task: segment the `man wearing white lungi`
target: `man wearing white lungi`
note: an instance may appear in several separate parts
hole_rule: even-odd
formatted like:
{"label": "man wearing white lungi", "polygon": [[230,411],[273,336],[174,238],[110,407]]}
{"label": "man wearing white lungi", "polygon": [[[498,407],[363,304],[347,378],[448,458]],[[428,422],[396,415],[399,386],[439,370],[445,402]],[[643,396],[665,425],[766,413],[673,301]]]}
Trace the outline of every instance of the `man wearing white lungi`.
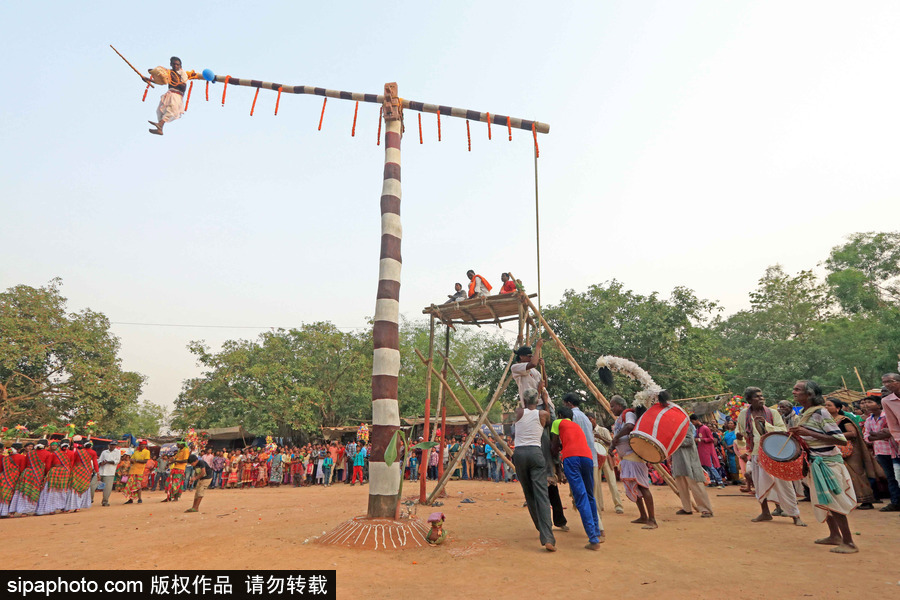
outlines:
{"label": "man wearing white lungi", "polygon": [[751,470],[757,499],[760,503],[761,513],[750,521],[757,522],[773,520],[773,514],[769,512],[768,501],[772,501],[779,505],[781,512],[776,512],[775,516],[787,516],[793,519],[794,525],[803,527],[807,525],[801,520],[795,491],[792,482],[775,478],[762,468],[758,459],[761,437],[768,432],[777,431],[787,431],[779,411],[766,408],[762,391],[755,387],[748,387],[743,394],[750,407],[742,410],[737,419],[738,430],[747,441],[747,449],[750,456],[746,467]]}
{"label": "man wearing white lungi", "polygon": [[168,84],[168,90],[161,98],[157,110],[157,122],[149,121],[155,128],[148,131],[153,134],[163,135],[163,127],[165,123],[175,120],[181,117],[184,112],[183,97],[187,88],[187,80],[192,79],[200,79],[201,75],[193,71],[184,72],[181,59],[173,56],[170,60],[171,69],[166,69],[159,67],[150,70],[153,78],[144,77],[144,80],[149,83],[153,81],[157,83],[164,82]]}

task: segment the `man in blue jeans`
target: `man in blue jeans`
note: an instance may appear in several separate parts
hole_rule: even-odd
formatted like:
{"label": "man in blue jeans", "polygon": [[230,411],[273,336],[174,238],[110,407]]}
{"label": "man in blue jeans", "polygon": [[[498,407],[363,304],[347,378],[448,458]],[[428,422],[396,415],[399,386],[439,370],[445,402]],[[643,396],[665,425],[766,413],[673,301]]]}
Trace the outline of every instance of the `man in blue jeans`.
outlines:
{"label": "man in blue jeans", "polygon": [[559,453],[562,459],[564,471],[572,492],[573,498],[590,542],[584,548],[597,551],[604,540],[600,536],[600,528],[596,503],[593,493],[594,485],[593,450],[588,444],[581,427],[572,421],[573,411],[568,405],[557,408],[557,413],[560,418],[554,421],[551,427],[553,454]]}
{"label": "man in blue jeans", "polygon": [[869,413],[863,425],[864,440],[871,445],[876,459],[881,466],[886,476],[890,498],[890,503],[879,510],[883,512],[900,512],[900,488],[894,472],[894,464],[900,464],[898,446],[892,437],[882,410],[882,398],[878,395],[871,395],[860,401],[861,407]]}

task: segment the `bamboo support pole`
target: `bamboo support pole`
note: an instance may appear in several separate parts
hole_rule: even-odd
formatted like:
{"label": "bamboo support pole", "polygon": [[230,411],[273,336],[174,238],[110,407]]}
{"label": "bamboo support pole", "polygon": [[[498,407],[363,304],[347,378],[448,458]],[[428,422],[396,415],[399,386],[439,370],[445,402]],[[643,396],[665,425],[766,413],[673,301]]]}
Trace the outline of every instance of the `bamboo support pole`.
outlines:
{"label": "bamboo support pole", "polygon": [[866,394],[866,388],[864,384],[858,371],[857,367],[854,367],[854,371],[857,377],[861,387],[863,394]]}
{"label": "bamboo support pole", "polygon": [[[497,437],[496,441],[479,429],[479,434],[495,451],[504,461],[509,466],[514,469],[514,465],[507,456],[513,454],[509,448],[492,428],[489,419],[485,419],[485,424],[487,424],[490,431]],[[446,380],[441,374],[434,370],[434,374],[441,385],[446,387],[447,394],[457,405],[470,426],[474,427],[475,423],[451,388]],[[425,358],[416,348],[415,351],[424,364]],[[502,444],[503,449],[497,445]]]}
{"label": "bamboo support pole", "polygon": [[485,410],[476,422],[475,426],[466,439],[459,452],[448,467],[448,469],[440,479],[437,485],[432,491],[427,500],[426,504],[431,504],[445,486],[449,478],[449,474],[454,470],[459,462],[466,453],[479,429],[484,423],[490,410],[505,390],[511,380],[510,372],[510,368],[517,356],[513,353],[508,361],[497,387],[490,401],[486,406]]}
{"label": "bamboo support pole", "polygon": [[[476,408],[479,414],[484,411],[481,405],[470,391],[463,381],[461,377],[452,364],[448,359],[446,363],[461,388]],[[508,456],[512,456],[512,451],[502,438],[493,428],[489,417],[487,423],[492,432],[492,436],[498,444],[500,444],[504,451]],[[449,393],[453,394],[448,385],[447,388]],[[460,403],[460,409],[465,410]],[[443,378],[446,379],[446,373]]]}

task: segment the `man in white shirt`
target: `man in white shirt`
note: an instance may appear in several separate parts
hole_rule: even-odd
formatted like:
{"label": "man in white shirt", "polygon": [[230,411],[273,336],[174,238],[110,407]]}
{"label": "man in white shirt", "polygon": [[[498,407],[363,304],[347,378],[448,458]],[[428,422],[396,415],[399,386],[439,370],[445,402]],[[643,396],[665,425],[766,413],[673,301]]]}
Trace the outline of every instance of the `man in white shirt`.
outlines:
{"label": "man in white shirt", "polygon": [[117,447],[117,443],[114,439],[109,444],[107,449],[102,452],[98,459],[99,473],[100,478],[104,485],[103,494],[102,506],[109,506],[109,499],[114,487],[116,471],[117,467],[121,460],[121,452]]}
{"label": "man in white shirt", "polygon": [[538,406],[539,410],[547,410],[555,419],[555,408],[543,384],[541,369],[544,363],[541,354],[543,340],[539,339],[535,345],[534,350],[528,346],[522,346],[515,352],[519,361],[511,366],[511,373],[518,387],[519,397],[518,407],[524,406],[522,399],[525,391],[529,389],[537,389],[540,395]]}

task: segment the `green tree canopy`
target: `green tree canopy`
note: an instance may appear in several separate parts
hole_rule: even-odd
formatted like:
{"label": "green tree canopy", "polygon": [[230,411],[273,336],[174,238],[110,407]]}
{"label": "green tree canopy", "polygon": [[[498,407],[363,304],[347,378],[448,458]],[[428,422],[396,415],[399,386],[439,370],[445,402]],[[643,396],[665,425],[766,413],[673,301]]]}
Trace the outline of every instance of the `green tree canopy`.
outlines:
{"label": "green tree canopy", "polygon": [[66,300],[60,293],[61,280],[55,278],[46,286],[38,288],[20,285],[0,293],[0,421],[5,425],[23,424],[32,430],[42,425],[73,423],[81,430],[89,420],[94,420],[102,431],[118,431],[125,421],[123,409],[135,405],[145,378],[138,373],[123,371],[118,354],[120,340],[109,331],[109,321],[104,314],[87,309],[74,314],[66,312]]}

